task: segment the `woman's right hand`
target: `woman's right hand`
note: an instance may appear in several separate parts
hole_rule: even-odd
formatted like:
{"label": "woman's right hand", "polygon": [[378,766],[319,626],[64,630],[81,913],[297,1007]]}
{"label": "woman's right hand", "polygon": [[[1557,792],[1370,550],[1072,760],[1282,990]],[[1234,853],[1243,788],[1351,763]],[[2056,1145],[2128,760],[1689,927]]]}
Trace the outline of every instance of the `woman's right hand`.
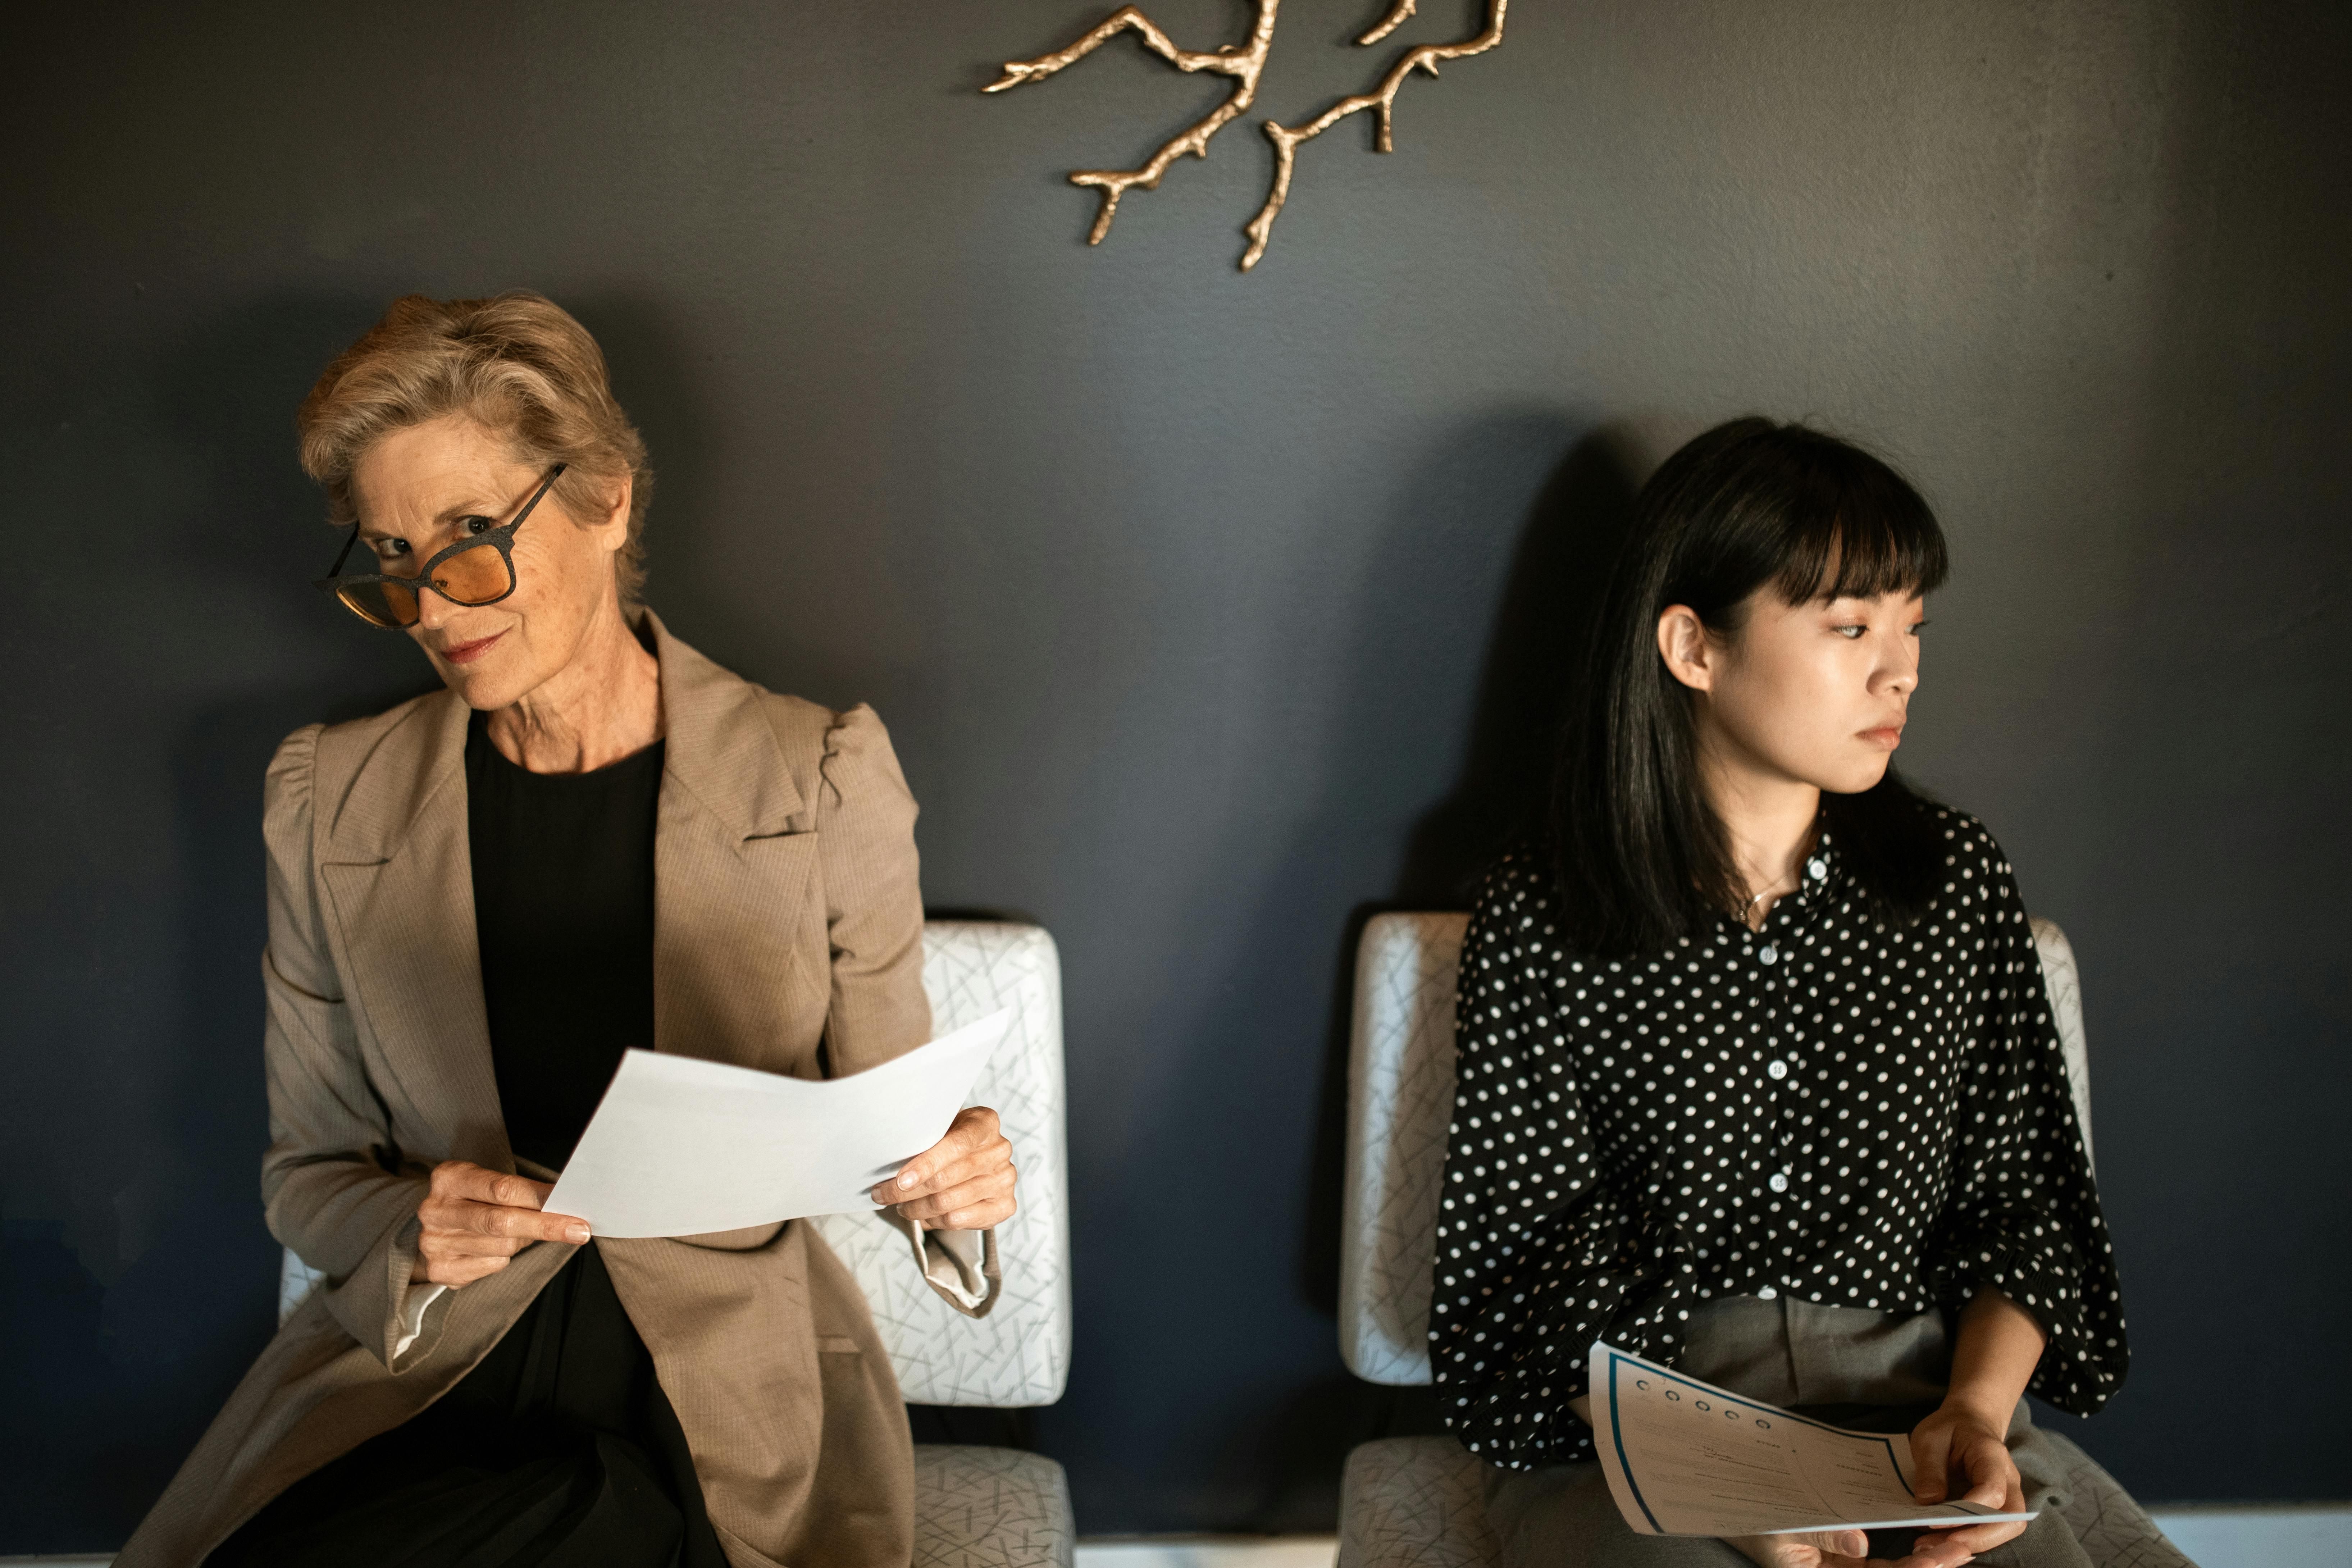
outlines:
{"label": "woman's right hand", "polygon": [[446,1161],[433,1167],[428,1193],[417,1210],[421,1228],[412,1280],[456,1289],[503,1269],[517,1252],[536,1240],[580,1244],[590,1240],[590,1227],[580,1219],[541,1212],[552,1187],[520,1175],[503,1173],[464,1161]]}
{"label": "woman's right hand", "polygon": [[1727,1542],[1762,1568],[1954,1568],[1971,1560],[1971,1554],[1964,1549],[1933,1550],[1914,1553],[1889,1566],[1881,1559],[1866,1558],[1867,1536],[1858,1529],[1795,1534],[1766,1535],[1727,1539]]}
{"label": "woman's right hand", "polygon": [[[1906,1557],[1898,1564],[1889,1565],[1884,1560],[1867,1558],[1867,1535],[1860,1530],[1845,1530],[1795,1534],[1761,1535],[1724,1540],[1760,1568],[1954,1568],[1971,1560],[1966,1549],[1931,1550]],[[1570,1401],[1571,1408],[1580,1421],[1591,1426],[1590,1395],[1579,1395]]]}

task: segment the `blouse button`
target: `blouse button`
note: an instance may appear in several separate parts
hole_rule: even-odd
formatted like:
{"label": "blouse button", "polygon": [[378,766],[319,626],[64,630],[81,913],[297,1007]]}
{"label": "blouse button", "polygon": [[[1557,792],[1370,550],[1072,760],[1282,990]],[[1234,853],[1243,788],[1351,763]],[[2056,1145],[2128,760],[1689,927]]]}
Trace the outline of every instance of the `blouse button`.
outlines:
{"label": "blouse button", "polygon": [[1767,1065],[1768,1076],[1776,1080],[1785,1079],[1789,1070],[1786,1061],[1775,1058]]}
{"label": "blouse button", "polygon": [[1778,1292],[1774,1287],[1768,1285],[1759,1289],[1756,1293],[1759,1300],[1770,1300],[1777,1298]]}
{"label": "blouse button", "polygon": [[1809,859],[1806,869],[1808,876],[1815,881],[1825,880],[1827,873],[1827,866],[1824,859],[1818,857]]}
{"label": "blouse button", "polygon": [[1767,965],[1776,963],[1778,956],[1777,947],[1769,944],[1759,950],[1758,958],[1760,963]]}
{"label": "blouse button", "polygon": [[1771,1191],[1777,1194],[1785,1193],[1790,1185],[1786,1173],[1776,1172],[1769,1178],[1768,1184]]}

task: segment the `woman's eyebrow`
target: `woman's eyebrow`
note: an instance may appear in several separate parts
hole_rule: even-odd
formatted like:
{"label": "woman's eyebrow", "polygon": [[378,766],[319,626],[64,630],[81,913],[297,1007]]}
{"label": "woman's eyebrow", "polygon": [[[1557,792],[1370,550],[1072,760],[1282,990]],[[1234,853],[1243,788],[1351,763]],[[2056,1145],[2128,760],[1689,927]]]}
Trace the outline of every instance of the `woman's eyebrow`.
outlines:
{"label": "woman's eyebrow", "polygon": [[[432,526],[436,531],[466,517],[475,516],[497,517],[497,508],[478,501],[469,500],[443,508],[433,516]],[[363,540],[375,541],[405,537],[398,533],[371,527],[362,522],[359,529],[359,537]]]}

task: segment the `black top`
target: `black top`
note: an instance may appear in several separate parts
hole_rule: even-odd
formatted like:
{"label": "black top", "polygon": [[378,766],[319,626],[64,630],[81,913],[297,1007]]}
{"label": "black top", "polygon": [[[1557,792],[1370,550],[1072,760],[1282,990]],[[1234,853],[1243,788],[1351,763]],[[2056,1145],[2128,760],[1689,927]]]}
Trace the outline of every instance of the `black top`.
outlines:
{"label": "black top", "polygon": [[[447,1394],[404,1425],[370,1439],[284,1491],[207,1559],[208,1568],[512,1568],[559,1562],[575,1568],[727,1568],[681,1427],[593,1244],[578,1249],[497,1345]],[[478,713],[469,729],[466,755],[470,853],[484,989],[499,1089],[511,1145],[519,1155],[554,1169],[567,1161],[626,1048],[653,1045],[654,845],[664,749],[660,742],[593,773],[534,775],[498,754]]]}
{"label": "black top", "polygon": [[471,867],[485,1003],[501,1108],[514,1153],[554,1170],[565,1164],[628,1047],[653,1047],[654,829],[666,748],[660,742],[602,769],[578,774],[536,773],[507,760],[489,741],[483,714],[470,721],[465,754]]}
{"label": "black top", "polygon": [[1457,1087],[1437,1237],[1431,1332],[1433,1370],[1447,1424],[1482,1458],[1513,1468],[1591,1458],[1591,1434],[1568,1407],[1586,1388],[1585,1356],[1596,1338],[1671,1363],[1689,1311],[1709,1297],[1750,1295],[1906,1313],[1957,1308],[1988,1286],[2032,1312],[2049,1336],[2031,1389],[2058,1407],[2087,1415],[2120,1386],[2128,1362],[2117,1277],[2026,913],[2000,848],[1972,817],[1940,810],[1948,879],[1920,922],[1901,930],[1873,920],[1827,837],[1759,932],[1727,917],[1710,932],[1633,959],[1597,959],[1568,950],[1550,921],[1557,885],[1532,856],[1507,857],[1485,885],[1461,953]]}

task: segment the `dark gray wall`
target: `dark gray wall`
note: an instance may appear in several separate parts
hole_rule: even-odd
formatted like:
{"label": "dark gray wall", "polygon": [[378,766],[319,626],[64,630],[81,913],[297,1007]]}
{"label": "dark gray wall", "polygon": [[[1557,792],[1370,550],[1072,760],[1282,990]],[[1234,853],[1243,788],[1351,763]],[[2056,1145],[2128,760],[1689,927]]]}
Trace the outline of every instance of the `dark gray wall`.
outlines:
{"label": "dark gray wall", "polygon": [[[1101,249],[1066,170],[1137,159],[1218,93],[1118,47],[1049,84],[983,99],[993,62],[1050,47],[1103,14],[1090,0],[906,5],[337,4],[12,7],[0,162],[6,732],[0,778],[6,1283],[0,1292],[0,1552],[111,1546],[127,1532],[269,1329],[274,1249],[259,1224],[258,780],[280,734],[420,690],[422,660],[310,592],[333,545],[290,453],[289,413],[320,364],[397,293],[543,289],[599,332],[659,465],[652,598],[683,635],[751,678],[829,701],[878,704],[921,797],[929,898],[1041,919],[1065,952],[1078,1235],[1077,1360],[1068,1398],[1034,1421],[1093,1531],[1327,1524],[1344,1447],[1428,1412],[1351,1384],[1333,1345],[1336,1106],[1348,942],[1367,907],[1453,902],[1532,784],[1564,656],[1631,486],[1673,440],[1736,411],[1814,416],[1883,445],[1931,492],[1958,546],[1906,760],[1916,777],[1987,817],[2084,959],[2105,1192],[2131,1298],[2131,1384],[2081,1439],[2149,1499],[2343,1496],[2332,1395],[2346,1393],[2343,1148],[2352,868],[2343,820],[2347,480],[2347,12],[2337,5],[1520,1],[1502,50],[1409,87],[1389,158],[1352,127],[1309,147],[1268,261],[1246,279],[1232,267],[1271,160],[1247,123],[1128,205]],[[1387,54],[1347,47],[1378,4],[1291,0],[1262,106],[1291,120],[1363,83]],[[1240,4],[1157,0],[1153,12],[1191,45],[1240,36]],[[2280,1361],[2244,1384],[2219,1376],[2212,1337],[2240,1331]],[[1437,0],[1408,36],[1445,37],[1467,7]]]}

